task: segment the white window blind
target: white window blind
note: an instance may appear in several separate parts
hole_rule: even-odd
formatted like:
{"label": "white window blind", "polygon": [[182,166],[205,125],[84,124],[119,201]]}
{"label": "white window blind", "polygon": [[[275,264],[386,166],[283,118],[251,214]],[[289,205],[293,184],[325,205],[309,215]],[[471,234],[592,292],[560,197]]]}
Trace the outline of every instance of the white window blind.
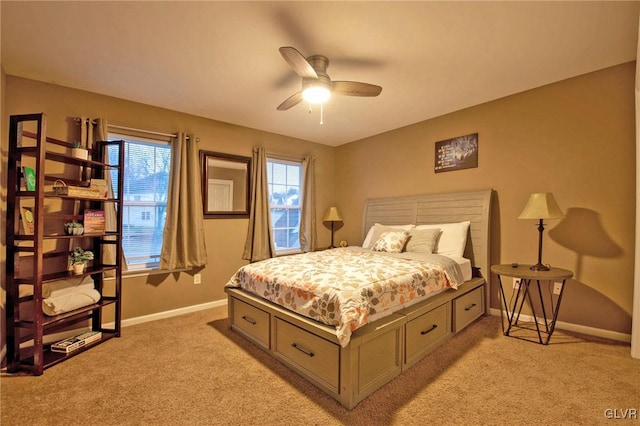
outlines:
{"label": "white window blind", "polygon": [[299,239],[302,186],[302,162],[267,158],[267,178],[269,190],[270,210],[273,232],[276,248],[276,252],[281,253],[289,251],[296,251],[300,249],[300,237]]}
{"label": "white window blind", "polygon": [[[122,207],[123,211],[123,250],[129,270],[156,269],[159,263],[165,221],[171,159],[171,148],[167,139],[159,139],[109,132],[109,140],[124,140],[125,158],[123,178],[124,190]],[[114,191],[117,187],[117,175],[112,175]]]}

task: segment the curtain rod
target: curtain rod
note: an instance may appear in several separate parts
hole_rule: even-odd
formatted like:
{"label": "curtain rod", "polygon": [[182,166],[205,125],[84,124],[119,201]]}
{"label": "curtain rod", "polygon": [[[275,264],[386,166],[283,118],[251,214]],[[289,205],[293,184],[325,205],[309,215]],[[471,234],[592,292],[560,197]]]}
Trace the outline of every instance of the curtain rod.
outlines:
{"label": "curtain rod", "polygon": [[[115,129],[132,131],[145,133],[150,134],[167,137],[176,138],[177,136],[176,134],[172,134],[160,132],[151,131],[147,130],[128,127],[115,125],[111,124],[107,124],[107,127]],[[77,117],[75,120],[79,122],[83,119]],[[92,124],[98,124],[94,121],[92,121]],[[187,137],[187,141],[191,138]]]}
{"label": "curtain rod", "polygon": [[142,129],[138,129],[129,127],[115,125],[107,124],[107,128],[108,127],[115,129],[133,131],[151,134],[161,136],[176,138],[177,136],[176,134],[172,134],[159,132],[151,131]]}

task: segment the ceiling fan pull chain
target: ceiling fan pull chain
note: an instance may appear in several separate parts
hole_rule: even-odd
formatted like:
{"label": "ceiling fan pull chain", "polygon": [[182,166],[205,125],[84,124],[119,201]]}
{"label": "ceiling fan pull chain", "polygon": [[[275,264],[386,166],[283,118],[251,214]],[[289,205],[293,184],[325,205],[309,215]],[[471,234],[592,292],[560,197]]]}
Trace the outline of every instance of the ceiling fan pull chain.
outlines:
{"label": "ceiling fan pull chain", "polygon": [[[324,123],[323,120],[323,105],[321,102],[320,107],[320,123],[321,127]],[[308,103],[309,107],[308,113],[311,114],[313,110],[312,107],[312,103]]]}

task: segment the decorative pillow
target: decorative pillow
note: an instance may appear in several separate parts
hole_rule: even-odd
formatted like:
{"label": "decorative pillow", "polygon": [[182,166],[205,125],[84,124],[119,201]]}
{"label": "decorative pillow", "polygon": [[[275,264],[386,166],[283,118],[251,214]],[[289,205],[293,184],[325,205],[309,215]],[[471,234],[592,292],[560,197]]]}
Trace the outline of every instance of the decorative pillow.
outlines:
{"label": "decorative pillow", "polygon": [[463,257],[467,239],[468,230],[470,226],[470,220],[457,223],[432,224],[426,225],[420,225],[416,226],[416,230],[440,228],[441,232],[435,247],[433,253],[449,256]]}
{"label": "decorative pillow", "polygon": [[406,252],[416,252],[429,254],[433,253],[436,244],[441,231],[440,228],[432,228],[430,229],[413,229],[410,231],[410,235],[406,245]]}
{"label": "decorative pillow", "polygon": [[409,237],[409,233],[403,230],[401,231],[391,231],[383,232],[380,237],[372,247],[371,250],[374,251],[397,253],[402,252]]}
{"label": "decorative pillow", "polygon": [[383,232],[402,230],[408,231],[414,228],[416,226],[412,224],[404,225],[383,225],[376,222],[369,230],[365,239],[362,244],[362,248],[370,248],[380,237]]}

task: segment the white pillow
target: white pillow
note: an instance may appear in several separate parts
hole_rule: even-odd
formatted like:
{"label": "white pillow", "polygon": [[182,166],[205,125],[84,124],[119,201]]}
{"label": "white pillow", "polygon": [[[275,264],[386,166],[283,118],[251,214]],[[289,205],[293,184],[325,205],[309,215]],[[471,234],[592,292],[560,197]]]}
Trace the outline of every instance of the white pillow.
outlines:
{"label": "white pillow", "polygon": [[457,223],[431,224],[425,225],[419,225],[414,228],[418,230],[439,228],[441,231],[440,235],[433,253],[449,256],[456,256],[463,257],[467,239],[468,230],[470,226],[470,220]]}
{"label": "white pillow", "polygon": [[412,224],[404,225],[384,225],[376,223],[372,226],[371,226],[362,244],[362,248],[369,248],[379,239],[381,234],[386,231],[402,230],[409,231],[416,226]]}
{"label": "white pillow", "polygon": [[402,230],[395,231],[387,231],[382,233],[380,237],[371,248],[372,251],[395,253],[400,253],[402,252],[409,237],[409,232]]}
{"label": "white pillow", "polygon": [[439,228],[431,228],[429,229],[413,229],[409,231],[410,234],[409,239],[406,244],[406,252],[413,252],[430,254],[433,253],[439,236],[441,232]]}

